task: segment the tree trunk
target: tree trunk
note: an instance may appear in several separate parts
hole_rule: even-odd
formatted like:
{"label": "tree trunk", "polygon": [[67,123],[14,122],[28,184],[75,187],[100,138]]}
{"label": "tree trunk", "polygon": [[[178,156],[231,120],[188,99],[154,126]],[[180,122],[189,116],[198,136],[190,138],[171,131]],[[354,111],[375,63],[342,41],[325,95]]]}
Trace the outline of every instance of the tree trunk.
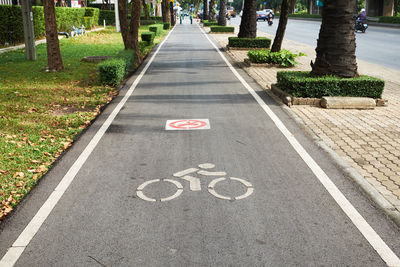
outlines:
{"label": "tree trunk", "polygon": [[222,26],[226,26],[226,0],[220,0],[219,12],[218,25]]}
{"label": "tree trunk", "polygon": [[296,2],[296,0],[290,0],[290,9],[289,13],[292,14],[296,13],[295,12]]}
{"label": "tree trunk", "polygon": [[48,66],[48,70],[53,71],[59,71],[63,69],[63,64],[61,55],[60,51],[58,35],[56,19],[55,14],[55,6],[53,0],[43,0],[44,8],[45,28],[46,34],[47,50]]}
{"label": "tree trunk", "polygon": [[150,18],[148,6],[146,2],[146,0],[142,0],[143,9],[144,11],[144,15],[146,20],[150,20]]}
{"label": "tree trunk", "polygon": [[209,21],[216,21],[215,5],[215,0],[210,0],[209,13]]}
{"label": "tree trunk", "polygon": [[312,14],[313,2],[313,0],[308,0],[307,12],[308,14]]}
{"label": "tree trunk", "polygon": [[132,37],[129,32],[130,31],[127,18],[127,8],[126,1],[123,0],[121,1],[122,0],[118,1],[118,8],[120,24],[121,33],[124,44],[125,49],[133,49],[133,41]]}
{"label": "tree trunk", "polygon": [[244,6],[238,37],[243,38],[255,38],[257,33],[257,24],[256,9],[257,7],[256,0],[244,0]]}
{"label": "tree trunk", "polygon": [[334,75],[340,77],[358,77],[357,69],[356,54],[355,56],[356,48],[353,13],[355,8],[355,1],[341,0],[325,0],[322,12],[322,21],[316,51],[316,58],[315,63],[311,62],[312,69],[311,74],[315,76]]}
{"label": "tree trunk", "polygon": [[162,12],[163,22],[167,22],[171,23],[172,26],[171,18],[170,9],[170,5],[168,0],[162,0]]}
{"label": "tree trunk", "polygon": [[203,0],[203,15],[202,19],[204,20],[208,20],[208,0]]}
{"label": "tree trunk", "polygon": [[139,42],[138,43],[139,33],[140,24],[141,10],[141,0],[132,0],[131,20],[130,27],[130,35],[133,41],[133,47],[135,54],[135,58],[134,56],[136,66],[138,66],[142,61],[142,57],[140,53]]}
{"label": "tree trunk", "polygon": [[282,3],[281,7],[279,23],[271,50],[271,52],[279,52],[281,49],[282,44],[285,32],[288,19],[289,11],[289,0],[283,0]]}

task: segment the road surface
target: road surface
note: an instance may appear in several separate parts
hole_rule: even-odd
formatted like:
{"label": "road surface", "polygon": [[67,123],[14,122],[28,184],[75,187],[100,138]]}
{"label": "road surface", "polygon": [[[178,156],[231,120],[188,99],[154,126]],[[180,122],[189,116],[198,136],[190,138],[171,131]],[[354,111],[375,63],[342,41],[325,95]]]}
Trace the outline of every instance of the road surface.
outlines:
{"label": "road surface", "polygon": [[[357,47],[356,54],[359,59],[363,60],[397,70],[400,70],[400,53],[398,52],[400,48],[400,29],[396,28],[388,28],[373,26],[369,26],[366,33],[356,33],[356,39]],[[285,34],[285,38],[298,42],[304,43],[316,47],[321,23],[320,21],[310,21],[289,19]],[[268,22],[260,21],[257,24],[257,29],[260,31],[275,35],[280,20],[276,17],[272,26],[268,26]],[[240,25],[240,18],[238,15],[236,18],[232,18],[229,23],[236,25]]]}
{"label": "road surface", "polygon": [[197,25],[183,24],[175,28],[149,65],[150,56],[138,72],[130,79],[119,95],[22,203],[14,213],[1,225],[0,240],[0,266],[32,266],[380,266],[400,264],[396,254],[400,255],[399,231],[352,183],[273,100],[268,97],[243,71],[231,69]]}

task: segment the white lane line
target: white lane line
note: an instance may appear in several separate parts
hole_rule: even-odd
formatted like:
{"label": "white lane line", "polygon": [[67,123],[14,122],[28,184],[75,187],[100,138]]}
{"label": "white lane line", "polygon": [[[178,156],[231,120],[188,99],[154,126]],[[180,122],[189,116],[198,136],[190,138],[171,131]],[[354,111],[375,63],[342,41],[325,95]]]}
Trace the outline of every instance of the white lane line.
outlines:
{"label": "white lane line", "polygon": [[[0,266],[4,267],[13,266],[19,258],[32,239],[67,189],[87,159],[93,151],[104,134],[135,89],[165,42],[173,31],[174,27],[160,44],[158,48],[134,82],[129,89],[121,101],[115,108],[77,159],[48,198],[17,239],[0,261]],[[17,249],[11,249],[15,247],[20,247]]]}
{"label": "white lane line", "polygon": [[255,91],[236,70],[207,35],[199,26],[200,30],[216,50],[237,78],[249,92],[286,138],[295,150],[311,170],[341,208],[366,239],[386,263],[389,266],[400,266],[400,259],[388,246],[362,216],[347,199],[343,194],[330,179],[322,169],[314,160],[286,127],[283,123]]}

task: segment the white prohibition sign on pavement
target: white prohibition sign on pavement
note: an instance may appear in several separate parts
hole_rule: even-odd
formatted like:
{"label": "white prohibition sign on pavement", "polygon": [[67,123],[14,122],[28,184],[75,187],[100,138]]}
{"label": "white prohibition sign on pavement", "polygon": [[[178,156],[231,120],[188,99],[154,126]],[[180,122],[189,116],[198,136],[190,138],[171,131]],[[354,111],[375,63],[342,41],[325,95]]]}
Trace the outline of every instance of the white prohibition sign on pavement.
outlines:
{"label": "white prohibition sign on pavement", "polygon": [[200,26],[198,25],[199,29],[215,49],[232,72],[253,97],[255,100],[270,118],[292,146],[293,148],[303,160],[332,197],[365,238],[385,262],[389,266],[400,266],[400,259],[382,239],[348,200],[332,181],[324,171],[304,148],[278,117],[248,83],[244,79],[237,71],[218,48],[211,40]]}
{"label": "white prohibition sign on pavement", "polygon": [[[189,182],[189,186],[191,191],[201,191],[201,185],[200,178],[190,176],[187,174],[196,173],[205,176],[220,176],[226,175],[226,172],[212,172],[196,169],[198,168],[190,168],[173,174],[174,177],[180,178]],[[254,191],[252,184],[245,180],[241,178],[229,177],[230,180],[239,182],[243,184],[247,189],[245,193],[239,196],[233,198],[226,196],[220,194],[216,192],[215,188],[216,184],[222,181],[227,180],[224,176],[219,178],[216,178],[211,181],[208,186],[208,192],[217,198],[225,200],[240,200],[246,198],[251,195]],[[166,181],[175,184],[178,190],[172,196],[165,198],[161,198],[160,201],[163,202],[171,200],[176,198],[180,196],[183,191],[183,187],[181,183],[170,179],[154,179],[145,182],[138,186],[136,192],[137,196],[143,200],[151,202],[155,202],[158,201],[154,198],[150,198],[143,193],[144,189],[151,184],[163,181]],[[214,168],[216,166],[211,163],[198,164],[199,168],[208,169]]]}
{"label": "white prohibition sign on pavement", "polygon": [[210,124],[208,119],[182,119],[178,120],[167,120],[165,128],[167,130],[203,130],[210,129]]}

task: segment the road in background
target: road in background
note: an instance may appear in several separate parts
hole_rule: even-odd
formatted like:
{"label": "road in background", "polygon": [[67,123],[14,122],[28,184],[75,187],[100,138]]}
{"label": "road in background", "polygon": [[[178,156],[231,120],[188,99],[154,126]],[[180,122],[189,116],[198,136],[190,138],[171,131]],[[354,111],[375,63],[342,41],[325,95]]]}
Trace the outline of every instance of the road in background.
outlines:
{"label": "road in background", "polygon": [[[357,58],[376,64],[398,70],[400,70],[400,29],[394,28],[388,28],[373,26],[369,26],[366,33],[357,33],[356,36],[357,48],[356,52]],[[316,47],[321,23],[320,21],[310,21],[289,19],[285,34],[285,38],[298,42],[304,43]],[[267,22],[261,21],[257,22],[257,29],[260,31],[275,35],[280,20],[276,18],[272,26],[268,26]],[[231,19],[229,23],[236,25],[240,25],[241,18],[237,16]]]}

